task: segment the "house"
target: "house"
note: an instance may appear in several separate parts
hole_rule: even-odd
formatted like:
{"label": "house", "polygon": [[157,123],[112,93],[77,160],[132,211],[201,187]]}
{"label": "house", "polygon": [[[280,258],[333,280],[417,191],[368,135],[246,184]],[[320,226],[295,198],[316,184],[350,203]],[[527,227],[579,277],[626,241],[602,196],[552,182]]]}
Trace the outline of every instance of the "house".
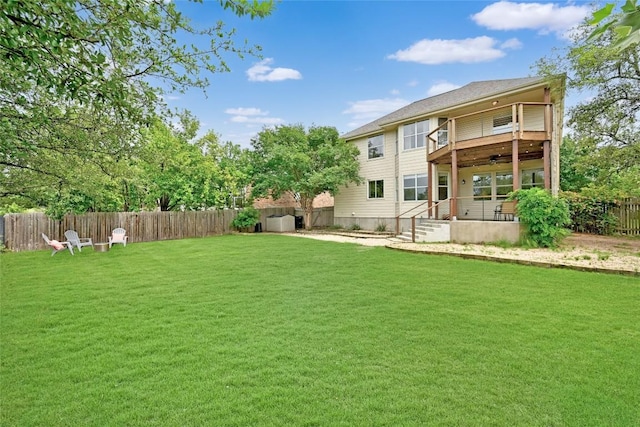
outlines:
{"label": "house", "polygon": [[521,188],[542,187],[556,194],[559,188],[559,147],[562,137],[565,79],[562,75],[556,78],[533,77],[473,82],[461,88],[415,102],[343,135],[344,140],[359,147],[360,174],[364,179],[365,185],[344,187],[335,197],[334,223],[346,226],[356,224],[363,229],[375,229],[383,225],[388,230],[412,233],[413,240],[420,223],[431,221],[431,225],[448,229],[444,236],[430,238],[422,234],[417,240],[486,241],[517,240],[520,232],[517,216],[502,214],[499,210],[508,193]]}
{"label": "house", "polygon": [[[287,207],[300,208],[300,203],[289,191],[276,200],[271,197],[254,199],[253,207],[257,209],[264,209],[278,207]],[[325,192],[315,197],[313,203],[313,208],[324,208],[333,207],[334,203],[333,196],[327,192]]]}

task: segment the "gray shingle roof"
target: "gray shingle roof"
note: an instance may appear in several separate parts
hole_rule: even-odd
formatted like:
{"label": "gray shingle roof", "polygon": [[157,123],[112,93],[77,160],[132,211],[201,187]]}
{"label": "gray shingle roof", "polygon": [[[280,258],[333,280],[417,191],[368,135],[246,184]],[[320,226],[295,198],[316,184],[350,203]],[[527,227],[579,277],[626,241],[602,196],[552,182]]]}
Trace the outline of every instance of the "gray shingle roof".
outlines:
{"label": "gray shingle roof", "polygon": [[359,136],[381,131],[384,125],[409,119],[462,104],[510,91],[523,87],[540,83],[545,81],[544,77],[528,77],[523,78],[496,80],[472,82],[460,88],[431,97],[414,102],[365,125],[344,134],[341,138],[348,139],[352,139]]}

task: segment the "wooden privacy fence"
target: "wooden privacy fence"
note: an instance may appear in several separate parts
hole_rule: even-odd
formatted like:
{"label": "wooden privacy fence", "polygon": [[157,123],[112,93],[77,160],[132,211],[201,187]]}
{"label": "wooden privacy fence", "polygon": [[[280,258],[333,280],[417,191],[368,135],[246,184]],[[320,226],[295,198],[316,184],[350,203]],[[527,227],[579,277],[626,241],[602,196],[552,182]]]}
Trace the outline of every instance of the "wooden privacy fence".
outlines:
{"label": "wooden privacy fence", "polygon": [[633,235],[640,235],[640,199],[634,198],[636,199],[625,199],[617,203],[613,210],[614,215],[618,218],[617,230],[620,234]]}
{"label": "wooden privacy fence", "polygon": [[[334,224],[334,207],[314,208],[312,216],[312,227],[327,227]],[[297,208],[295,210],[295,216],[304,216],[304,210]]]}
{"label": "wooden privacy fence", "polygon": [[[65,215],[62,220],[51,219],[42,213],[8,214],[4,216],[4,243],[8,250],[19,251],[45,249],[46,245],[40,234],[45,233],[49,238],[64,241],[64,231],[71,229],[77,231],[80,237],[91,237],[94,243],[108,241],[108,237],[114,228],[121,227],[126,229],[129,243],[202,237],[225,234],[233,231],[231,223],[239,211],[235,210],[209,210],[211,211],[159,212],[133,212],[91,213],[80,215]],[[333,208],[321,208],[314,211],[314,226],[327,226],[333,224]],[[268,208],[260,210],[263,229],[266,224],[266,218],[271,215],[302,215],[295,208]]]}

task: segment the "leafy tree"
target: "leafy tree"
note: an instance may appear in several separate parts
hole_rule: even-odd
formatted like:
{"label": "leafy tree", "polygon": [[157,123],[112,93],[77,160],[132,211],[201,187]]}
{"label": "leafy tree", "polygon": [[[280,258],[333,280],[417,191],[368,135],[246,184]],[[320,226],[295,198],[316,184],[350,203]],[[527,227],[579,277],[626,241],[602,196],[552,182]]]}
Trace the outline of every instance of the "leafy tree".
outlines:
{"label": "leafy tree", "polygon": [[113,185],[112,178],[120,168],[117,163],[134,151],[135,143],[126,127],[126,119],[115,121],[112,116],[90,108],[75,107],[67,104],[42,108],[41,113],[59,119],[54,122],[49,120],[28,122],[22,128],[0,127],[0,134],[8,139],[0,139],[0,144],[12,147],[0,153],[0,160],[4,173],[0,175],[0,195],[3,201],[13,200],[24,206],[39,206],[60,205],[55,209],[63,209],[60,204],[65,199],[70,200],[64,195],[82,192],[92,201],[91,206],[103,205],[102,198],[113,199],[113,194],[106,194]]}
{"label": "leafy tree", "polygon": [[[23,93],[34,87],[42,88],[53,96],[85,103],[102,103],[111,104],[129,113],[138,111],[141,107],[139,100],[156,100],[157,89],[141,82],[146,76],[166,82],[172,91],[193,87],[207,87],[207,79],[200,76],[200,70],[205,69],[213,73],[229,70],[222,55],[226,52],[244,53],[253,52],[253,48],[235,47],[232,38],[234,30],[227,30],[221,20],[209,28],[196,28],[176,9],[175,2],[160,0],[56,0],[43,2],[35,0],[6,0],[0,15],[0,50],[3,56],[3,78],[18,85]],[[240,16],[265,17],[272,11],[273,1],[219,0],[219,4]],[[198,48],[196,43],[180,45],[175,40],[179,34],[210,42],[207,48]]]}
{"label": "leafy tree", "polygon": [[238,145],[228,141],[224,143],[221,143],[218,135],[210,131],[197,142],[202,146],[204,151],[218,167],[218,174],[216,178],[216,184],[219,190],[215,205],[220,208],[225,207],[237,207],[236,199],[244,199],[247,187],[250,185],[251,164],[250,153],[248,149],[243,149]]}
{"label": "leafy tree", "polygon": [[570,135],[564,137],[560,146],[560,184],[562,190],[578,192],[583,188],[595,182],[598,171],[594,169],[590,162],[590,153],[585,148],[580,146]]}
{"label": "leafy tree", "polygon": [[144,187],[146,206],[157,206],[163,211],[186,209],[191,210],[207,208],[215,205],[216,194],[215,177],[218,173],[218,169],[212,158],[205,155],[200,145],[189,143],[195,136],[198,128],[197,123],[190,114],[182,114],[179,129],[173,129],[157,119],[146,133],[147,140],[137,163],[142,173],[141,183]]}
{"label": "leafy tree", "polygon": [[614,47],[615,37],[611,30],[605,32],[593,41],[587,39],[587,27],[578,32],[571,46],[557,55],[541,59],[537,64],[538,73],[552,75],[567,74],[567,89],[594,94],[567,110],[567,123],[571,139],[575,144],[573,153],[579,161],[576,165],[576,171],[583,173],[585,178],[592,181],[589,185],[594,187],[605,186],[616,190],[621,193],[626,189],[632,188],[630,184],[638,181],[638,164],[640,164],[640,129],[638,121],[640,117],[640,44],[633,44],[621,50]]}
{"label": "leafy tree", "polygon": [[594,12],[590,24],[597,26],[590,35],[588,40],[591,41],[597,38],[610,29],[614,31],[616,35],[613,47],[621,50],[625,49],[635,43],[640,43],[640,6],[637,5],[637,0],[627,0],[625,4],[621,7],[622,14],[615,16],[607,21],[604,21],[611,17],[615,4],[611,3],[606,4],[603,8]]}
{"label": "leafy tree", "polygon": [[[225,55],[257,54],[260,47],[234,44],[234,30],[226,28],[221,21],[208,28],[196,28],[176,9],[175,2],[160,0],[21,0],[5,0],[0,10],[0,160],[3,171],[2,196],[20,196],[39,204],[43,199],[43,189],[71,192],[78,188],[75,181],[91,182],[96,175],[84,175],[84,167],[94,164],[95,170],[112,171],[111,164],[129,156],[140,142],[140,134],[163,108],[161,97],[163,91],[180,92],[192,87],[205,89],[209,83],[202,70],[214,73],[228,71]],[[240,16],[265,18],[273,8],[273,1],[235,0],[219,0],[220,6]],[[177,44],[177,36],[189,37],[193,44]]]}
{"label": "leafy tree", "polygon": [[358,149],[340,138],[337,130],[332,127],[312,127],[307,130],[301,125],[289,125],[268,129],[263,129],[253,141],[253,177],[252,196],[259,197],[271,196],[277,198],[287,191],[298,198],[305,213],[306,228],[311,228],[314,197],[325,192],[335,195],[341,186],[351,183],[360,183],[363,179],[359,176]]}

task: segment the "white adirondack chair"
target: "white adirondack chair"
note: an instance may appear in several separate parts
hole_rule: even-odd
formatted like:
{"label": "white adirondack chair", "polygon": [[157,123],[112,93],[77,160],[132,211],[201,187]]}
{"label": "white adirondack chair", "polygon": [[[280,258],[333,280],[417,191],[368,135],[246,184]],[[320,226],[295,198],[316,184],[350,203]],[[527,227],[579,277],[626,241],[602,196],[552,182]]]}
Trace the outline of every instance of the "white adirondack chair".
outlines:
{"label": "white adirondack chair", "polygon": [[64,232],[66,240],[74,246],[81,252],[81,247],[85,246],[89,246],[93,247],[93,243],[91,238],[80,238],[77,232],[73,230],[68,230]]}
{"label": "white adirondack chair", "polygon": [[51,256],[55,255],[58,252],[67,249],[70,251],[71,255],[74,255],[73,250],[72,244],[69,242],[60,242],[56,240],[50,240],[46,234],[42,233],[42,236],[48,246],[52,247],[52,252]]}
{"label": "white adirondack chair", "polygon": [[126,232],[125,229],[121,228],[117,228],[112,231],[112,235],[108,237],[109,243],[109,248],[111,248],[113,244],[120,243],[121,243],[126,247],[128,236],[126,236]]}

